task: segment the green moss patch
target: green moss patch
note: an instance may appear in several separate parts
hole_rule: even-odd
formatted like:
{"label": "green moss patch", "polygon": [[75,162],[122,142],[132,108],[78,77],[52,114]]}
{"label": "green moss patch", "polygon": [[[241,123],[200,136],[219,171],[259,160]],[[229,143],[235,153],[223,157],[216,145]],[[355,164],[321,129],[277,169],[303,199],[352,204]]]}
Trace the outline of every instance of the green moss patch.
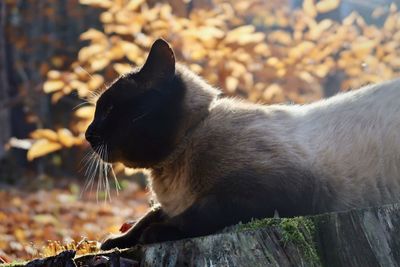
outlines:
{"label": "green moss patch", "polygon": [[277,229],[281,236],[281,241],[285,247],[290,244],[295,245],[303,254],[309,261],[316,264],[321,262],[320,261],[314,242],[315,230],[315,226],[313,222],[310,218],[302,217],[296,217],[292,218],[268,218],[257,220],[253,220],[250,222],[245,224],[241,224],[237,227],[239,231],[248,230],[253,230],[265,227],[272,227]]}

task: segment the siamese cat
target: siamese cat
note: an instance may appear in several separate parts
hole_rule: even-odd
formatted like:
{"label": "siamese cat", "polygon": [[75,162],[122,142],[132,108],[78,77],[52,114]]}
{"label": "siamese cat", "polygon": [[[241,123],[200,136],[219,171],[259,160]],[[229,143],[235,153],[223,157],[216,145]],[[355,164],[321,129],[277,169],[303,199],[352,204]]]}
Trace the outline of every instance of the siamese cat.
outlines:
{"label": "siamese cat", "polygon": [[125,234],[110,238],[103,243],[102,249],[125,248],[139,243],[144,244],[211,234],[227,226],[257,218],[272,217],[276,211],[283,217],[307,215],[392,203],[400,201],[400,79],[345,93],[307,105],[259,105],[220,96],[220,92],[183,66],[176,63],[173,51],[164,40],[159,39],[153,45],[145,63],[141,68],[120,77],[97,100],[94,120],[86,131],[86,138],[94,149],[101,144],[107,144],[107,162],[121,162],[129,167],[147,168],[151,171],[150,186],[159,204],[140,220]]}

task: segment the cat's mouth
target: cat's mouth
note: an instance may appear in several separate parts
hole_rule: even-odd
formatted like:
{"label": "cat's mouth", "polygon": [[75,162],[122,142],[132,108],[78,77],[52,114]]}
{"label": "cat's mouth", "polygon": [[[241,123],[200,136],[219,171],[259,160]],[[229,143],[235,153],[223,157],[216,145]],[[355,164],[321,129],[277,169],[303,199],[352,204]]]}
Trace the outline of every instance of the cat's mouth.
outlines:
{"label": "cat's mouth", "polygon": [[93,153],[96,157],[102,160],[103,162],[108,163],[113,163],[112,156],[111,158],[111,153],[110,149],[106,143],[102,142],[95,143],[89,142],[91,146]]}
{"label": "cat's mouth", "polygon": [[98,135],[94,134],[91,127],[89,127],[86,132],[85,135],[86,140],[87,140],[91,147],[94,155],[101,160],[106,163],[111,163],[110,156],[110,149],[107,143]]}

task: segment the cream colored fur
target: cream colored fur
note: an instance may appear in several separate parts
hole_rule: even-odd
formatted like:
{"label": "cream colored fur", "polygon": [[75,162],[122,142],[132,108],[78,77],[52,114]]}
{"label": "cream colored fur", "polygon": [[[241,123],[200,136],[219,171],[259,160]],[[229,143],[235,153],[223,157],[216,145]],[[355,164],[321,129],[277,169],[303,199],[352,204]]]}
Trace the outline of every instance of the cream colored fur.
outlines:
{"label": "cream colored fur", "polygon": [[[265,182],[280,188],[287,188],[289,193],[306,187],[308,183],[314,183],[317,189],[313,193],[315,213],[390,203],[400,201],[400,79],[345,93],[307,105],[278,105],[266,106],[247,103],[243,101],[227,98],[217,99],[218,90],[208,85],[194,74],[179,65],[177,68],[187,87],[184,103],[185,117],[175,150],[169,157],[152,170],[151,186],[157,199],[170,216],[179,214],[208,192],[230,173],[248,168],[256,171],[261,175],[265,175]],[[311,173],[314,180],[310,181],[284,175],[287,167]],[[282,173],[284,179],[277,181],[268,181],[269,174],[278,176]],[[326,194],[334,197],[325,198]],[[324,207],[318,204],[324,202]]]}

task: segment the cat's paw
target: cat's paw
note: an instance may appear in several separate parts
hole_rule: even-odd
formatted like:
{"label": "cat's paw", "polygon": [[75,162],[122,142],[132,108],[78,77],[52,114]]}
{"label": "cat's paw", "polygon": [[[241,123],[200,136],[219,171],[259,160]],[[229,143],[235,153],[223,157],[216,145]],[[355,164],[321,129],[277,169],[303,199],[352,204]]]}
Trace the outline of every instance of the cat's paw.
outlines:
{"label": "cat's paw", "polygon": [[182,234],[177,227],[166,224],[158,223],[160,224],[153,224],[146,228],[143,232],[139,240],[140,245],[141,244],[148,244],[175,240],[183,238]]}
{"label": "cat's paw", "polygon": [[121,235],[123,236],[111,237],[105,240],[102,244],[100,248],[102,250],[109,250],[114,248],[118,248],[120,249],[132,247],[136,245],[137,244],[137,240],[135,239],[130,239],[125,235]]}

